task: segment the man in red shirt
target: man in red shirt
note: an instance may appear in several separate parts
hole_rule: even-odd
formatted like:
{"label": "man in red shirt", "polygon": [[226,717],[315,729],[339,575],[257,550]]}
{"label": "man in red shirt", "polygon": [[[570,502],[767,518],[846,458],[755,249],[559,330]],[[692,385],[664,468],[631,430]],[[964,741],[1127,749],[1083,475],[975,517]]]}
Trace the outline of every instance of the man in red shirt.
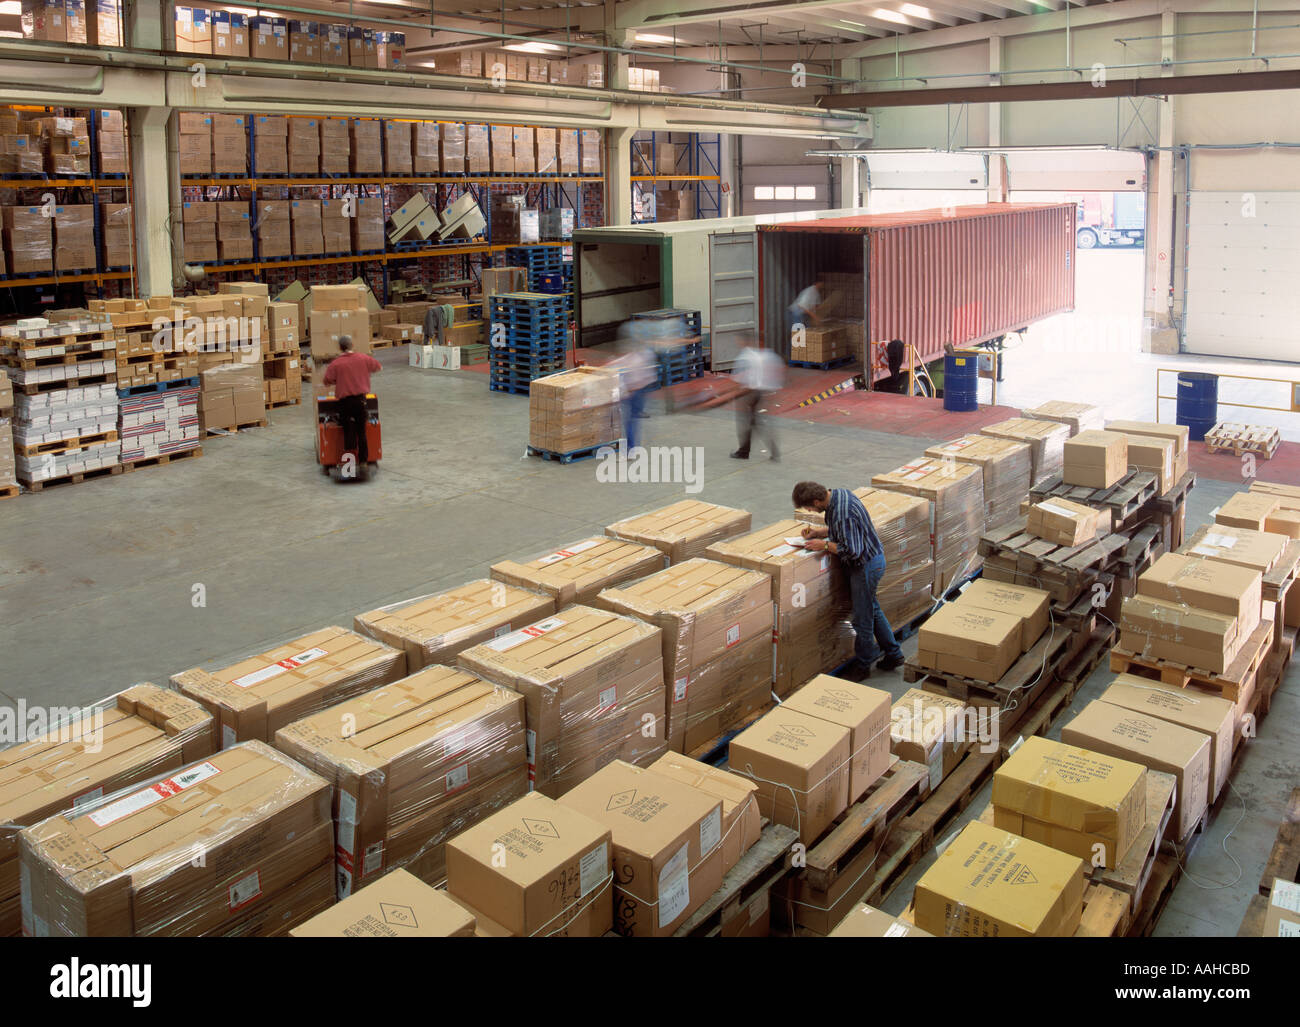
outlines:
{"label": "man in red shirt", "polygon": [[351,337],[344,335],[339,338],[340,354],[331,360],[324,376],[324,384],[334,386],[344,440],[344,450],[356,454],[358,478],[363,480],[367,477],[368,459],[366,396],[371,390],[370,375],[382,371],[382,365],[370,355],[353,352]]}

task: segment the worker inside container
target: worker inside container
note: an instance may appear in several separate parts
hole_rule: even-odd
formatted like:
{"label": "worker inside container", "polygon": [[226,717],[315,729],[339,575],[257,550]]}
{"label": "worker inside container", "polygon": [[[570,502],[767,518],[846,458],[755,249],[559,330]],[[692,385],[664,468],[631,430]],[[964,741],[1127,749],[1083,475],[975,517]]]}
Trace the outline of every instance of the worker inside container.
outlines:
{"label": "worker inside container", "polygon": [[787,310],[786,340],[789,356],[797,352],[799,347],[796,343],[795,336],[796,329],[802,329],[821,321],[820,309],[825,302],[824,283],[819,280],[801,291]]}

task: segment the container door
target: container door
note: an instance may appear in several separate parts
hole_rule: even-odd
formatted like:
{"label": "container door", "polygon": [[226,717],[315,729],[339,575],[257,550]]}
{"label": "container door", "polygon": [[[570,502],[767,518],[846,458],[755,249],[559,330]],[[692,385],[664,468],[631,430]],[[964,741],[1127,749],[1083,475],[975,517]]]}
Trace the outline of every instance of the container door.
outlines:
{"label": "container door", "polygon": [[709,242],[711,367],[712,371],[724,371],[732,368],[741,349],[758,335],[758,249],[756,232],[711,234]]}

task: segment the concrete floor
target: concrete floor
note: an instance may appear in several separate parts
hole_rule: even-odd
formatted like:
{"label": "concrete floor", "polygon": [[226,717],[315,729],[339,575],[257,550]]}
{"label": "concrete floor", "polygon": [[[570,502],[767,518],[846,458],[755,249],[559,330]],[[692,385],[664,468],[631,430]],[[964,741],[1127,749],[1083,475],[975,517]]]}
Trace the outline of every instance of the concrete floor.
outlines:
{"label": "concrete floor", "polygon": [[[481,375],[411,370],[401,349],[381,353],[387,371],[374,380],[382,403],[385,443],[383,470],[371,483],[341,485],[325,479],[314,463],[311,403],[272,411],[270,427],[206,442],[204,457],[0,502],[0,528],[7,542],[0,557],[0,701],[66,706],[98,699],[137,681],[162,682],[185,667],[219,665],[329,624],[349,625],[355,613],[435,591],[485,574],[502,557],[532,554],[602,531],[606,523],[683,497],[683,485],[600,483],[593,459],[565,466],[524,457],[528,399],[489,392]],[[699,498],[751,510],[757,525],[789,515],[791,485],[802,478],[855,487],[915,456],[934,441],[838,425],[779,419],[782,462],[730,460],[736,437],[731,413],[711,411],[650,419],[647,444],[704,447],[704,486]],[[1286,797],[1300,778],[1300,700],[1295,665],[1241,765],[1232,797],[1187,866],[1208,886],[1239,876],[1219,843],[1245,810],[1227,848],[1241,864],[1239,880],[1230,887],[1202,893],[1185,877],[1160,925],[1161,934],[1234,935],[1267,856]],[[1207,481],[1190,493],[1188,525],[1203,523],[1234,487]],[[1102,668],[1092,676],[1076,703],[1098,695],[1110,673]],[[901,695],[906,687],[898,675],[878,676],[871,683]],[[895,912],[906,904],[915,872],[886,906]],[[194,604],[199,585],[206,604]]]}

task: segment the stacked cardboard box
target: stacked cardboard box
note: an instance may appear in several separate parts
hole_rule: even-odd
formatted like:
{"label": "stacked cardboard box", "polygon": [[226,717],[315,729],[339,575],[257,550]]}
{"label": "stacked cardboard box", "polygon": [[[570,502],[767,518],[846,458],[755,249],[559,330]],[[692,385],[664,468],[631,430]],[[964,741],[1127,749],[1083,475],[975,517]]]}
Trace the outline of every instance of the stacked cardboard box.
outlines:
{"label": "stacked cardboard box", "polygon": [[557,130],[558,162],[558,169],[561,174],[573,175],[580,174],[583,170],[581,158],[580,130],[562,128]]}
{"label": "stacked cardboard box", "polygon": [[349,47],[348,40],[349,26],[345,24],[321,24],[318,42],[320,48],[321,64],[345,67],[349,66]]}
{"label": "stacked cardboard box", "polygon": [[1211,741],[1208,735],[1172,722],[1099,700],[1093,700],[1061,730],[1061,739],[1063,743],[1132,762],[1177,777],[1175,808],[1169,829],[1172,840],[1181,840],[1191,832],[1207,808],[1211,778]]}
{"label": "stacked cardboard box", "polygon": [[289,931],[289,936],[296,938],[419,938],[474,937],[476,918],[443,891],[437,890],[405,871],[398,869],[366,888],[363,892],[352,895]]}
{"label": "stacked cardboard box", "polygon": [[1026,520],[1026,532],[1061,546],[1076,547],[1096,537],[1104,511],[1062,499],[1052,499],[1035,504],[1031,507]]}
{"label": "stacked cardboard box", "polygon": [[771,582],[765,574],[703,559],[691,559],[626,585],[601,590],[593,605],[658,626],[661,630],[665,690],[668,697],[666,739],[671,752],[689,752],[723,734],[767,702],[771,691]]}
{"label": "stacked cardboard box", "polygon": [[384,249],[384,225],[383,200],[379,197],[357,197],[355,201],[355,214],[352,220],[352,240],[355,252],[370,252]]}
{"label": "stacked cardboard box", "polygon": [[956,599],[943,607],[922,625],[918,634],[917,663],[923,668],[992,683],[999,681],[1013,663],[1032,648],[1048,627],[1050,594],[1042,590],[1020,585],[978,580]]}
{"label": "stacked cardboard box", "polygon": [[552,597],[486,579],[480,579],[452,589],[359,614],[354,619],[354,630],[406,652],[408,670],[412,672],[434,664],[452,665],[461,651],[550,616],[557,609]]}
{"label": "stacked cardboard box", "polygon": [[20,127],[25,127],[28,123],[11,120],[6,126],[7,131],[0,137],[0,171],[10,175],[40,175],[44,173],[44,157],[40,136],[16,131]]}
{"label": "stacked cardboard box", "polygon": [[244,115],[222,114],[211,114],[211,169],[214,174],[246,174],[248,169],[248,120]]}
{"label": "stacked cardboard box", "polygon": [[550,208],[539,211],[539,236],[542,241],[562,241],[571,239],[575,226],[575,211],[570,208]]}
{"label": "stacked cardboard box", "polygon": [[773,690],[781,697],[817,674],[845,663],[853,653],[854,632],[846,620],[850,604],[848,587],[837,558],[824,553],[814,553],[788,543],[788,539],[799,537],[804,523],[786,519],[736,538],[712,544],[705,550],[708,558],[766,573],[771,578],[775,615],[774,635],[776,642]]}
{"label": "stacked cardboard box", "polygon": [[180,171],[182,175],[207,175],[212,173],[212,132],[211,115],[191,112],[180,112],[178,116]]}
{"label": "stacked cardboard box", "polygon": [[1300,539],[1300,486],[1261,481],[1257,479],[1252,481],[1249,493],[1272,497],[1277,500],[1277,507],[1269,513],[1263,527],[1266,532],[1282,534],[1293,539]]}
{"label": "stacked cardboard box", "polygon": [[323,174],[336,175],[347,175],[351,169],[351,140],[348,118],[318,118],[318,125],[320,133],[320,169]]}
{"label": "stacked cardboard box", "polygon": [[535,174],[537,170],[536,155],[534,139],[534,128],[527,126],[515,126],[512,130],[513,164],[513,173],[522,175],[527,174]]}
{"label": "stacked cardboard box", "polygon": [[212,32],[211,13],[207,8],[176,6],[175,11],[175,45],[178,52],[212,54]]}
{"label": "stacked cardboard box", "polygon": [[914,461],[895,470],[872,478],[871,484],[880,489],[919,497],[930,502],[930,535],[933,546],[935,566],[934,591],[937,597],[979,568],[978,541],[984,528],[985,514],[982,474],[978,468],[956,463],[923,459]]}
{"label": "stacked cardboard box", "polygon": [[1280,508],[1280,500],[1279,496],[1264,492],[1252,492],[1235,493],[1214,512],[1215,525],[1253,530],[1262,532],[1276,530],[1268,526]]}
{"label": "stacked cardboard box", "polygon": [[435,175],[439,173],[440,136],[438,123],[425,121],[413,123],[412,154],[412,173],[416,175]]}
{"label": "stacked cardboard box", "polygon": [[375,46],[374,30],[356,26],[351,26],[348,33],[349,65],[354,68],[378,68],[377,53]]}
{"label": "stacked cardboard box", "polygon": [[253,119],[253,167],[258,176],[286,175],[289,169],[288,158],[288,117],[280,115],[256,115]]}
{"label": "stacked cardboard box", "polygon": [[246,201],[221,201],[217,203],[217,238],[219,259],[224,261],[237,260],[251,260],[253,256],[253,248],[250,213],[250,204]]}
{"label": "stacked cardboard box", "polygon": [[557,129],[547,127],[537,127],[533,129],[534,139],[533,166],[537,173],[549,175],[559,173],[557,138]]}
{"label": "stacked cardboard box", "polygon": [[122,112],[118,110],[100,110],[92,113],[92,117],[98,120],[96,135],[97,140],[100,175],[126,175],[128,168],[128,148],[126,132]]}
{"label": "stacked cardboard box", "polygon": [[329,783],[261,743],[250,742],[175,770],[166,770],[142,787],[131,786],[21,832],[22,871],[30,886],[23,899],[23,933],[67,937],[280,935],[334,903]]}
{"label": "stacked cardboard box", "polygon": [[906,921],[890,915],[865,903],[858,903],[849,915],[842,920],[828,933],[827,937],[846,938],[891,938],[916,937],[925,938],[934,936]]}
{"label": "stacked cardboard box", "polygon": [[322,241],[322,252],[326,254],[344,254],[352,251],[352,218],[346,213],[349,208],[355,209],[356,199],[327,198],[320,201]]}
{"label": "stacked cardboard box", "polygon": [[602,173],[602,134],[600,130],[580,130],[580,170],[583,175],[597,175]]}
{"label": "stacked cardboard box", "polygon": [[890,710],[890,752],[899,759],[921,764],[928,768],[931,789],[936,788],[955,768],[970,749],[974,739],[968,723],[969,712],[966,702],[947,696],[914,688],[903,693]]}
{"label": "stacked cardboard box", "polygon": [[100,206],[102,242],[101,254],[104,268],[130,267],[133,263],[133,217],[131,204],[101,201]]}
{"label": "stacked cardboard box", "polygon": [[350,335],[355,352],[370,352],[369,315],[366,306],[364,286],[354,284],[343,285],[315,286],[311,289],[311,311],[309,317],[309,335],[313,357],[327,357],[337,355],[339,338],[343,335]]}
{"label": "stacked cardboard box", "polygon": [[413,173],[412,152],[412,123],[408,121],[388,120],[383,122],[384,152],[384,171],[391,176],[408,176]]}
{"label": "stacked cardboard box", "polygon": [[1061,473],[1063,469],[1064,445],[1070,434],[1069,427],[1056,421],[1015,418],[982,428],[979,433],[987,436],[1021,442],[1031,446],[1031,479],[1033,484],[1037,485]]}
{"label": "stacked cardboard box", "polygon": [[598,368],[583,367],[538,379],[532,382],[529,391],[529,444],[538,449],[559,453],[566,453],[616,443],[623,435],[618,375]]}
{"label": "stacked cardboard box", "polygon": [[[828,319],[861,321],[865,308],[864,291],[865,279],[861,272],[854,273],[834,271],[823,271],[818,275],[825,288],[824,313]],[[861,353],[856,351],[855,356],[862,357]]]}
{"label": "stacked cardboard box", "polygon": [[262,16],[254,16],[249,18],[250,46],[250,56],[259,59],[285,61],[289,59],[288,35],[288,22],[285,18]]}
{"label": "stacked cardboard box", "polygon": [[76,716],[0,752],[0,937],[21,933],[18,832],[66,809],[75,809],[104,795],[205,757],[216,751],[214,723],[207,711],[189,699],[151,684],[141,684],[79,710]]}
{"label": "stacked cardboard box", "polygon": [[[320,124],[316,118],[291,117],[287,119],[288,135],[288,173],[292,175],[315,176],[321,172],[321,141]],[[306,25],[314,23],[294,22],[290,24]]]}
{"label": "stacked cardboard box", "polygon": [[1030,446],[1020,442],[980,435],[969,435],[926,450],[926,456],[977,466],[982,469],[987,531],[1018,518],[1020,505],[1026,498],[1031,484],[1032,462]]}
{"label": "stacked cardboard box", "polygon": [[248,14],[218,10],[211,12],[212,36],[212,55],[235,57],[248,57],[252,54],[248,26]]}
{"label": "stacked cardboard box", "polygon": [[915,893],[915,919],[918,927],[934,935],[948,937],[1070,937],[1078,927],[1082,916],[1086,864],[1079,858],[982,823],[972,822],[960,832],[918,882]]}
{"label": "stacked cardboard box", "polygon": [[3,231],[6,266],[10,273],[47,272],[53,270],[53,246],[52,219],[45,215],[41,207],[5,206],[3,210]]}
{"label": "stacked cardboard box", "polygon": [[218,204],[214,202],[188,201],[182,205],[182,219],[184,246],[183,251],[186,263],[202,263],[219,259],[218,236]]}
{"label": "stacked cardboard box", "polygon": [[649,547],[606,537],[598,536],[577,541],[562,548],[521,561],[506,560],[491,566],[493,580],[553,596],[560,611],[570,603],[590,603],[602,590],[642,577],[663,567],[662,558],[658,551]]}
{"label": "stacked cardboard box", "polygon": [[439,140],[441,173],[445,175],[463,174],[466,169],[466,141],[467,137],[466,126],[460,123],[443,123],[440,127],[440,136]]}
{"label": "stacked cardboard box", "polygon": [[[696,217],[696,203],[693,189],[657,189],[656,194],[656,221],[679,221],[690,220]],[[817,357],[809,355],[804,358],[810,361],[828,361],[840,359],[843,353],[838,353],[833,356]],[[829,345],[822,346],[820,341],[817,346],[818,351],[830,352],[836,347]],[[835,338],[822,341],[837,342],[845,334],[841,332]]]}
{"label": "stacked cardboard box", "polygon": [[[250,425],[264,420],[265,411],[262,363],[218,363],[204,368],[201,359],[201,387],[198,410],[203,431],[213,428],[232,429],[241,425]],[[227,354],[220,359],[231,360]]]}
{"label": "stacked cardboard box", "polygon": [[335,789],[336,867],[339,899],[345,897],[399,866],[432,884],[445,876],[444,845],[452,837],[527,791],[523,697],[454,668],[433,666],[280,728],[274,735],[274,746],[323,776]]}
{"label": "stacked cardboard box", "polygon": [[486,918],[503,935],[526,937],[600,937],[611,929],[613,922],[612,834],[608,826],[535,791],[523,796],[450,841],[446,846],[447,894],[478,918]]}
{"label": "stacked cardboard box", "polygon": [[1127,436],[1118,433],[1104,430],[1089,429],[1076,434],[1066,441],[1064,448],[1063,481],[1067,484],[1097,489],[1110,488],[1128,473],[1129,466]]}
{"label": "stacked cardboard box", "polygon": [[1054,421],[1068,426],[1071,438],[1085,431],[1104,429],[1104,416],[1101,408],[1087,404],[1058,401],[1051,401],[1041,405],[1035,409],[1024,411],[1024,416],[1030,419]]}
{"label": "stacked cardboard box", "polygon": [[46,154],[46,170],[51,177],[64,178],[88,178],[91,174],[91,150],[89,137],[86,133],[86,121],[83,117],[73,119],[48,119],[52,121],[75,121],[81,134],[71,135],[55,134],[42,139],[42,144]]}
{"label": "stacked cardboard box", "polygon": [[199,410],[200,387],[196,384],[162,391],[152,391],[120,399],[119,418],[119,434],[122,446],[121,462],[126,465],[163,456],[173,456],[199,447],[201,442]]}
{"label": "stacked cardboard box", "polygon": [[55,207],[53,213],[54,241],[54,271],[79,271],[96,268],[96,258],[94,232],[94,204],[66,204]]}
{"label": "stacked cardboard box", "polygon": [[611,524],[605,529],[608,536],[655,547],[663,553],[667,564],[672,565],[703,556],[706,549],[714,543],[746,533],[750,530],[752,518],[749,512],[694,500],[683,500],[660,509]]}
{"label": "stacked cardboard box", "polygon": [[1146,823],[1146,768],[1139,764],[1034,736],[1027,738],[994,774],[992,795],[994,826],[1085,860],[1092,866],[1116,867],[1125,857]]}
{"label": "stacked cardboard box", "polygon": [[631,619],[576,604],[551,617],[459,653],[457,664],[485,679],[505,685],[526,696],[530,787],[554,798],[616,758],[643,765],[665,752],[664,720],[666,707],[660,629]]}
{"label": "stacked cardboard box", "polygon": [[[465,164],[464,171],[473,174],[486,174],[491,170],[490,147],[490,138],[488,126],[484,124],[470,123],[465,126]],[[444,174],[446,169],[444,164]]]}
{"label": "stacked cardboard box", "polygon": [[172,676],[171,684],[209,709],[220,720],[223,746],[250,739],[269,741],[281,727],[356,695],[396,680],[405,670],[404,653],[341,627],[330,627],[212,671],[193,668]]}
{"label": "stacked cardboard box", "polygon": [[350,122],[351,170],[353,174],[379,175],[383,173],[383,149],[381,143],[381,121],[377,119],[355,119]]}
{"label": "stacked cardboard box", "polygon": [[740,859],[760,838],[762,821],[758,800],[758,786],[746,777],[717,768],[681,754],[670,752],[665,754],[648,767],[654,773],[679,781],[722,801],[722,874],[727,874],[739,863]]}
{"label": "stacked cardboard box", "polygon": [[660,937],[669,935],[722,884],[722,803],[719,798],[680,781],[618,760],[609,764],[562,797],[561,803],[611,829],[613,862],[618,869],[614,885],[614,927],[622,935],[636,937]]}
{"label": "stacked cardboard box", "polygon": [[375,31],[376,67],[380,69],[395,69],[400,70],[406,67],[405,57],[406,49],[405,33],[382,31]]}
{"label": "stacked cardboard box", "polygon": [[320,45],[320,26],[317,22],[290,19],[287,23],[288,59],[295,62],[314,64],[321,64]]}
{"label": "stacked cardboard box", "polygon": [[303,199],[289,200],[292,231],[293,254],[297,257],[318,255],[324,252],[321,206],[320,199]]}

